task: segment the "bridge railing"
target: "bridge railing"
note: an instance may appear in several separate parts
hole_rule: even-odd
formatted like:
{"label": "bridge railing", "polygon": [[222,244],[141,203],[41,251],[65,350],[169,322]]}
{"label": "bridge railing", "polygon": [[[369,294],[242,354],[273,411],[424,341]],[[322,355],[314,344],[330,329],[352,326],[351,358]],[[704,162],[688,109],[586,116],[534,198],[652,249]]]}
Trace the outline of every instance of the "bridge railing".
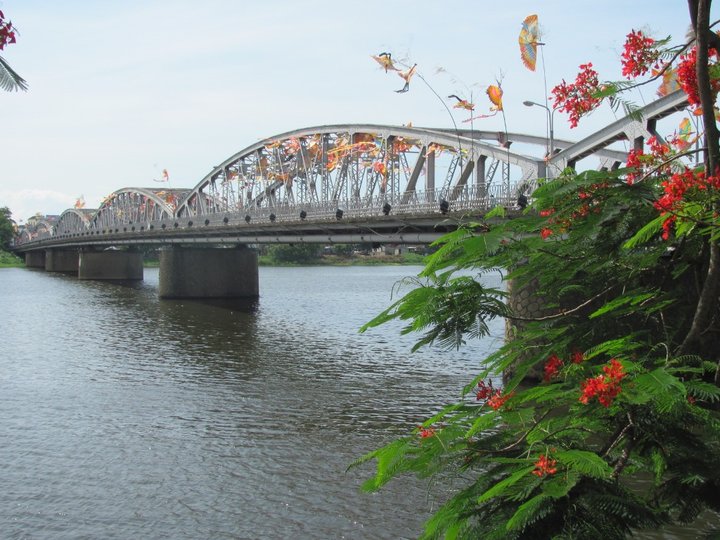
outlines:
{"label": "bridge railing", "polygon": [[217,212],[191,217],[171,217],[162,220],[122,224],[118,223],[111,227],[93,223],[81,231],[64,232],[56,231],[42,238],[19,239],[18,245],[31,244],[41,240],[54,239],[76,240],[81,244],[84,238],[119,234],[130,235],[136,240],[149,233],[155,235],[161,231],[184,230],[183,234],[194,227],[211,226],[221,227],[231,225],[237,226],[281,223],[288,226],[299,225],[310,222],[373,221],[381,222],[388,219],[406,217],[437,219],[447,213],[481,213],[499,205],[509,207],[516,206],[516,199],[507,195],[501,186],[481,186],[473,184],[428,191],[410,191],[400,194],[376,194],[368,201],[368,197],[344,198],[327,201],[302,201],[275,203],[265,206],[241,208],[234,212]]}
{"label": "bridge railing", "polygon": [[[384,216],[419,215],[429,215],[462,212],[475,212],[488,210],[497,205],[512,206],[516,205],[516,198],[507,196],[500,185],[485,187],[473,185],[430,191],[413,191],[400,194],[377,194],[369,201],[362,197],[350,197],[327,201],[312,200],[289,202],[272,202],[266,206],[243,207],[234,212],[220,212],[194,217],[207,219],[209,225],[216,225],[243,222],[269,222],[298,223],[304,221],[336,221],[340,219],[364,219]],[[175,218],[174,221],[182,228],[193,220]]]}

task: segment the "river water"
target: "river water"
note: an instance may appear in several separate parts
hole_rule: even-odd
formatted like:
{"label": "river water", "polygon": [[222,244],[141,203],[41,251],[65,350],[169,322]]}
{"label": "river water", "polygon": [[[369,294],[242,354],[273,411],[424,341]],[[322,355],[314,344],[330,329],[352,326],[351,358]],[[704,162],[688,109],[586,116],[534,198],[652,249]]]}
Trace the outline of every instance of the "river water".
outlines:
{"label": "river water", "polygon": [[260,300],[250,304],[158,300],[158,269],[145,269],[145,281],[131,285],[88,281],[27,269],[0,269],[0,303],[3,315],[0,349],[0,535],[4,538],[415,538],[439,497],[437,489],[413,477],[397,480],[376,494],[360,493],[360,484],[372,474],[372,465],[345,472],[352,460],[406,432],[443,404],[455,400],[479,367],[481,359],[502,341],[503,322],[493,322],[493,338],[473,342],[456,353],[433,349],[410,354],[413,336],[400,336],[396,323],[360,334],[358,328],[390,304],[393,284],[420,269],[411,267],[334,267],[260,268]]}

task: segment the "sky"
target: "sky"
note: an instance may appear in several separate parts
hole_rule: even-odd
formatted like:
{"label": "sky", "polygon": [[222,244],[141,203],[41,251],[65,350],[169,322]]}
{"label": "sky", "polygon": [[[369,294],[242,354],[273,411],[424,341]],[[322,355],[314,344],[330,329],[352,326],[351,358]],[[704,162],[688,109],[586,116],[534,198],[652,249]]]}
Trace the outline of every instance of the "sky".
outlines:
{"label": "sky", "polygon": [[[333,0],[205,0],[199,3],[182,0],[0,0],[0,9],[19,31],[17,44],[7,46],[1,55],[29,84],[28,92],[0,92],[0,206],[8,206],[17,222],[35,214],[59,214],[83,195],[88,208],[96,208],[107,194],[124,187],[160,186],[163,168],[168,170],[171,188],[194,187],[215,165],[259,140],[294,129],[331,124],[364,123],[451,128],[452,122],[440,99],[452,94],[475,101],[479,113],[490,111],[485,88],[501,79],[508,131],[546,136],[547,111],[523,106],[525,99],[543,103],[546,95],[540,58],[535,73],[521,63],[517,39],[524,17],[535,13],[539,17],[548,90],[563,80],[573,81],[580,65],[591,61],[603,81],[621,79],[619,58],[627,32],[639,28],[657,39],[671,35],[676,43],[683,41],[689,25],[688,8],[683,0],[547,0],[499,2],[459,0],[447,3],[425,0]],[[561,112],[554,114],[555,138],[579,140],[618,118],[606,104],[572,130]],[[414,78],[408,93],[395,93],[404,83],[395,73],[385,73],[369,56],[384,51],[416,67],[429,86]],[[476,121],[476,129],[503,130],[501,115]],[[646,86],[631,97],[638,105],[655,99],[656,86]],[[456,110],[457,124],[466,117]],[[712,19],[720,15],[716,5]]]}

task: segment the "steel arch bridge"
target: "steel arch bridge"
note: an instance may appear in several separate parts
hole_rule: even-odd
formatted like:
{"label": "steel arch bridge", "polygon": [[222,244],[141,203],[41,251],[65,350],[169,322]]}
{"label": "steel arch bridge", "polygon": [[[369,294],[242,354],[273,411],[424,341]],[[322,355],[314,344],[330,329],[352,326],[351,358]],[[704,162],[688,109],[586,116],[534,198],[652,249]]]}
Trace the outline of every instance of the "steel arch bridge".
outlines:
{"label": "steel arch bridge", "polygon": [[[213,214],[241,213],[251,218],[275,215],[275,219],[297,220],[304,210],[303,219],[336,214],[338,209],[355,216],[392,211],[406,213],[426,210],[444,200],[458,207],[469,208],[469,200],[476,204],[490,198],[512,197],[507,179],[509,166],[518,167],[522,182],[544,175],[545,162],[510,151],[509,146],[505,148],[461,135],[425,129],[374,125],[341,125],[310,128],[285,133],[250,146],[235,154],[216,167],[191,190],[175,211],[178,218],[190,218]],[[495,178],[499,164],[505,172],[504,182]]]}
{"label": "steel arch bridge", "polygon": [[523,144],[545,148],[549,141],[544,137],[498,132],[352,124],[306,128],[285,133],[251,144],[220,163],[191,189],[122,188],[109,195],[97,210],[73,209],[65,211],[54,224],[41,222],[22,230],[16,241],[16,249],[23,250],[61,245],[65,246],[229,241],[237,243],[312,241],[390,241],[403,231],[418,234],[407,241],[428,242],[442,234],[434,228],[449,216],[480,215],[495,205],[514,206],[521,191],[530,195],[538,179],[553,175],[591,155],[598,157],[601,167],[616,168],[626,160],[626,153],[607,149],[616,140],[629,140],[635,148],[646,138],[656,134],[656,121],[687,106],[684,93],[679,91],[649,104],[633,116],[617,121],[578,143],[555,139],[553,156],[532,157],[515,150]]}

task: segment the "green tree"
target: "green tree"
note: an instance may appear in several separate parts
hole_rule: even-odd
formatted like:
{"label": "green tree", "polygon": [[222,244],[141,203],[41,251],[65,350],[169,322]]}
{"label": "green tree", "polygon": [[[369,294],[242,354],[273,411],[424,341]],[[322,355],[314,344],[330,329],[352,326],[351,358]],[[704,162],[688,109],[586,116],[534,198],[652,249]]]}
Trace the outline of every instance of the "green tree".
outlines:
{"label": "green tree", "polygon": [[[465,227],[445,237],[420,276],[422,283],[364,327],[368,328],[396,318],[408,322],[405,331],[425,331],[417,346],[434,342],[460,347],[464,338],[487,334],[487,319],[506,315],[515,326],[515,337],[484,362],[485,369],[465,388],[464,399],[441,410],[413,432],[359,459],[357,464],[375,460],[377,473],[363,487],[376,490],[401,473],[455,478],[453,494],[426,524],[425,538],[624,538],[637,530],[693,521],[704,510],[720,513],[720,349],[717,344],[720,333],[720,185],[718,136],[714,116],[720,76],[718,37],[709,30],[710,0],[688,1],[697,42],[670,50],[639,32],[630,33],[623,55],[623,74],[635,79],[659,62],[667,70],[675,60],[680,83],[692,108],[704,117],[704,165],[695,167],[682,160],[688,151],[680,141],[648,140],[649,152],[631,152],[626,170],[565,172],[533,192],[533,204],[518,219],[502,220],[490,215],[480,228]],[[575,83],[555,88],[555,105],[576,121],[607,97],[629,87],[632,83],[600,84],[586,65]],[[470,270],[480,273],[504,267],[514,288],[530,287],[545,300],[547,313],[530,319],[504,305],[505,292],[486,288],[465,274]],[[528,381],[539,365],[539,381]],[[501,373],[509,375],[503,387],[499,380]]]}
{"label": "green tree", "polygon": [[7,250],[15,233],[14,223],[11,218],[11,213],[8,207],[0,207],[0,250]]}
{"label": "green tree", "polygon": [[320,255],[321,247],[319,244],[279,244],[268,247],[268,255],[271,261],[275,263],[295,263],[302,264],[317,261]]}

